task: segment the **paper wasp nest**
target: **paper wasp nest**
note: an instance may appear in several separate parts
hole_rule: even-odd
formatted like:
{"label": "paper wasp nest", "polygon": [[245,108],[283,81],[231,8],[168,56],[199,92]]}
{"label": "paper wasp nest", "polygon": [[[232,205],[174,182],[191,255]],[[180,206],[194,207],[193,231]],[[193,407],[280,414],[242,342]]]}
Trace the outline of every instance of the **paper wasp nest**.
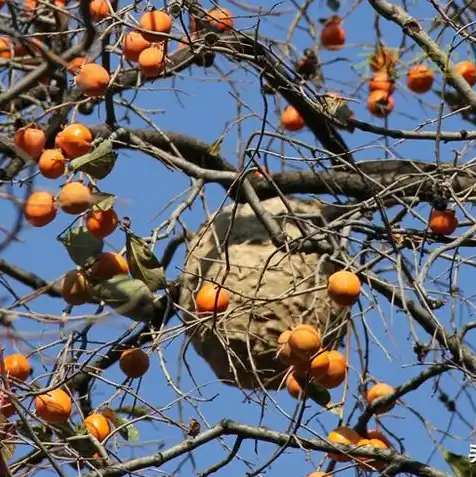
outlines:
{"label": "paper wasp nest", "polygon": [[[217,376],[229,384],[249,389],[260,387],[256,375],[267,389],[275,389],[280,385],[285,367],[276,357],[277,339],[281,332],[299,323],[307,323],[320,327],[325,343],[334,342],[337,335],[344,332],[346,313],[341,309],[331,304],[326,292],[327,277],[335,271],[334,267],[316,254],[285,253],[277,250],[270,240],[267,232],[248,205],[239,205],[234,212],[234,204],[222,209],[211,223],[203,226],[190,243],[181,280],[182,287],[179,304],[185,311],[183,317],[187,324],[187,331],[196,350],[209,364]],[[203,279],[211,279],[223,285],[231,293],[230,305],[226,312],[216,317],[196,317],[194,297],[203,283]],[[263,207],[274,216],[281,214],[278,220],[284,225],[287,235],[293,238],[302,236],[280,198],[274,198],[262,202]],[[318,214],[322,206],[319,201],[287,198],[294,214]],[[303,224],[310,219],[301,218]]]}

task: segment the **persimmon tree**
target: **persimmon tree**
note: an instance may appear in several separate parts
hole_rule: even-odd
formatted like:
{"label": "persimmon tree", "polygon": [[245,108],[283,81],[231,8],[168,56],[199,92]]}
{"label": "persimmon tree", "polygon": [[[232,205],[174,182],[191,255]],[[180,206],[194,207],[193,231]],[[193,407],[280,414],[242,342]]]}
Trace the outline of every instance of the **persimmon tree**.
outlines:
{"label": "persimmon tree", "polygon": [[473,310],[474,160],[475,85],[474,40],[475,2],[316,1],[273,3],[170,1],[159,4],[102,0],[1,1],[0,74],[2,225],[1,257],[2,323],[0,418],[0,467],[2,476],[40,474],[101,476],[144,475],[284,474],[319,476],[358,473],[404,474],[430,477],[471,476],[476,471],[470,446],[474,432],[473,388],[476,371]]}

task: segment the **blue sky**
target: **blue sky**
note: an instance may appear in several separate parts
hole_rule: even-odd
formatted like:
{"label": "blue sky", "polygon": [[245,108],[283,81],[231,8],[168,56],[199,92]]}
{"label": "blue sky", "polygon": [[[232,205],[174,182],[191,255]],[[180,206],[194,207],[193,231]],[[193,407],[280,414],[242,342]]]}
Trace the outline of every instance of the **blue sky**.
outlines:
{"label": "blue sky", "polygon": [[[221,135],[225,127],[233,123],[220,151],[230,162],[235,163],[238,138],[236,101],[231,94],[230,84],[224,82],[216,69],[195,68],[181,72],[176,79],[150,83],[137,97],[134,106],[161,111],[152,117],[160,129],[190,135],[211,143]],[[200,389],[201,398],[208,398],[208,402],[198,402],[201,415],[168,385],[157,354],[153,355],[150,370],[140,383],[133,384],[141,396],[172,419],[182,419],[187,424],[190,416],[212,425],[225,417],[256,425],[261,423],[275,430],[285,431],[297,403],[285,391],[271,394],[281,408],[266,400],[263,416],[258,395],[246,396],[238,390],[220,384],[205,362],[189,346],[186,359],[192,367],[194,379],[204,387]],[[170,200],[189,186],[189,179],[178,172],[171,172],[153,159],[132,151],[121,151],[114,172],[99,184],[102,190],[117,195],[116,209],[120,217],[130,216],[135,234],[146,236],[166,218],[171,208],[157,215]],[[459,454],[468,454],[471,429],[455,414],[452,419],[433,391],[432,383],[427,383],[416,392],[405,397],[404,402],[380,420],[386,429],[403,439],[406,452],[415,459],[448,470],[434,446],[448,433],[441,446]],[[363,316],[358,305],[353,308],[353,321],[361,333],[364,325],[370,327],[370,374],[397,387],[424,369],[416,363],[407,317],[376,294],[377,301],[362,300]],[[320,51],[328,90],[341,92],[357,100],[352,106],[358,119],[381,125],[385,122],[370,116],[366,109],[367,85],[358,78],[369,73],[364,61],[375,43],[374,12],[367,2],[356,5],[349,1],[342,1],[341,14],[346,14],[347,46],[339,52]],[[20,241],[9,246],[2,258],[52,281],[75,266],[56,237],[72,218],[60,213],[55,221],[44,229],[24,228]],[[403,55],[399,67],[400,77],[395,96],[397,106],[387,122],[390,128],[413,129],[427,120],[437,117],[438,96],[432,92],[417,99],[405,89],[405,74],[418,49]],[[216,64],[239,92],[243,107],[242,133],[244,138],[260,128],[264,110],[256,75],[220,58]],[[112,450],[123,458],[142,456],[156,451],[161,441],[168,447],[181,441],[183,432],[159,421],[137,424],[141,440],[151,443],[129,447],[120,437],[110,445]],[[6,352],[17,350],[28,353],[57,339],[59,328],[22,317],[15,324],[29,345],[5,339]],[[307,475],[323,462],[324,454],[287,451],[271,468],[268,475]],[[196,398],[199,394],[179,362],[183,340],[181,336],[162,343],[161,348],[168,371],[174,381],[181,372],[180,389]],[[360,149],[354,156],[360,160],[385,158],[385,140],[369,133],[342,133],[348,145]],[[459,394],[458,411],[465,420],[474,426],[474,410],[466,397],[472,393],[469,385],[462,391],[462,373],[455,372],[442,378],[438,386],[452,398]],[[288,27],[296,12],[296,5],[289,0],[275,6],[284,15],[265,18],[260,27],[263,35],[285,41]],[[388,146],[396,158],[434,161],[435,145],[429,141],[416,142],[389,140]],[[127,319],[114,316],[95,324],[90,351],[124,333],[132,323]],[[363,402],[357,386],[361,368],[356,340],[351,340],[351,369],[344,413],[346,419],[357,400]],[[338,425],[338,416],[324,412],[311,403],[306,415],[310,420],[309,427],[321,437]],[[471,320],[471,307],[449,299],[447,305],[435,313],[446,326],[454,312],[457,325]],[[226,455],[217,442],[200,449],[194,456],[199,473]],[[46,369],[50,369],[59,346],[53,346],[31,356],[38,382]],[[259,455],[254,454],[254,442],[244,443],[240,455],[257,465],[266,461],[276,449],[268,444],[259,444]],[[409,11],[428,29],[435,12],[428,1],[409,2]],[[30,311],[60,315],[65,305],[59,300],[40,297],[30,304]],[[243,17],[236,19],[237,28],[252,31],[256,24],[254,14],[246,13],[234,3],[220,3]],[[401,40],[400,29],[382,19],[380,26],[386,45],[397,47]],[[292,37],[292,44],[299,51],[316,43],[302,22]],[[104,405],[116,390],[104,381],[95,385],[93,395],[94,406]],[[428,287],[434,294],[448,290],[448,264],[437,262],[432,269],[433,276],[441,275],[442,285]],[[197,206],[183,214],[184,222],[194,231],[203,220],[203,209],[197,201]],[[472,296],[471,269],[458,268],[457,281],[465,296]],[[224,199],[224,190],[214,185],[206,187],[208,207],[213,211]],[[279,128],[278,104],[286,105],[280,98],[267,97],[269,109],[268,120]],[[307,12],[313,21],[331,15],[324,2],[315,2]],[[7,200],[0,203],[3,226],[9,227],[16,211]],[[248,468],[238,459],[221,472],[234,476],[244,475]],[[444,121],[443,130],[457,131],[471,126],[456,117]],[[124,235],[117,230],[107,241],[107,249],[118,250],[124,245]],[[62,182],[37,178],[35,189],[55,191]],[[120,384],[125,379],[116,365],[103,374],[107,381]],[[441,144],[442,161],[452,160],[459,143]],[[182,249],[167,271],[167,279],[175,278],[183,261]],[[104,107],[100,107],[97,115],[76,118],[88,124],[97,124],[105,119]],[[315,139],[306,131],[295,134],[300,139],[315,145]],[[463,44],[454,56],[455,62],[466,58],[468,54]],[[268,155],[271,171],[280,171],[281,162]],[[74,310],[73,315],[83,315],[95,309],[85,305]],[[253,8],[269,9],[273,4],[263,0],[253,3]],[[172,473],[178,464],[177,460],[156,471]],[[196,475],[189,460],[182,469],[183,475]],[[29,289],[10,280],[19,295],[29,293]],[[343,391],[342,387],[332,391],[332,401],[341,400]],[[403,226],[423,228],[421,221],[409,220]],[[23,191],[16,186],[8,191],[21,198]],[[285,165],[287,170],[301,166],[295,160]],[[430,338],[417,328],[417,334],[424,343]],[[160,257],[166,241],[159,243],[155,253]],[[143,127],[142,121],[135,117],[130,126]],[[452,41],[452,32],[443,35],[445,45]],[[81,327],[80,321],[72,321],[66,328]],[[122,397],[115,396],[111,407],[119,405]],[[428,206],[416,209],[426,218]],[[279,153],[281,145],[274,143],[268,146]],[[439,360],[442,356],[429,354],[428,361]],[[436,90],[441,83],[441,76],[437,74]],[[472,157],[467,154],[461,159],[466,161]],[[470,256],[470,252],[460,251],[461,255]],[[285,148],[292,157],[297,153]],[[19,445],[17,455],[25,450]],[[425,129],[435,130],[434,123]],[[169,325],[179,324],[176,318]],[[350,475],[352,469],[341,474]]]}

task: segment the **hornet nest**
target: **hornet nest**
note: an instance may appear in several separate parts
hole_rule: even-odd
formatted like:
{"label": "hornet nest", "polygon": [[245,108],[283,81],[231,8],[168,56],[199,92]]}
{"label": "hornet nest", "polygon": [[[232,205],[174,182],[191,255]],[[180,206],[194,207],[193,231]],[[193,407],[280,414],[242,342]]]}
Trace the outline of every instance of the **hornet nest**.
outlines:
{"label": "hornet nest", "polygon": [[[277,339],[282,332],[300,323],[306,323],[320,328],[326,346],[333,348],[345,332],[345,325],[348,315],[347,311],[331,303],[326,291],[327,277],[337,270],[329,261],[317,254],[290,253],[277,250],[271,241],[267,232],[248,204],[232,204],[217,212],[211,222],[204,225],[188,245],[188,251],[181,279],[181,293],[179,301],[188,334],[196,350],[209,364],[217,376],[229,384],[248,389],[255,389],[262,386],[268,389],[278,389],[286,367],[276,358],[277,348]],[[291,215],[280,198],[273,198],[261,202],[262,206],[277,219],[289,237],[297,238],[302,236],[292,217],[301,214],[313,214],[313,219],[300,217],[300,223],[315,232],[323,206],[319,200],[304,200],[288,197],[287,201],[293,211]],[[207,280],[217,282],[230,292],[230,305],[226,312],[204,318],[195,313],[195,294]]]}

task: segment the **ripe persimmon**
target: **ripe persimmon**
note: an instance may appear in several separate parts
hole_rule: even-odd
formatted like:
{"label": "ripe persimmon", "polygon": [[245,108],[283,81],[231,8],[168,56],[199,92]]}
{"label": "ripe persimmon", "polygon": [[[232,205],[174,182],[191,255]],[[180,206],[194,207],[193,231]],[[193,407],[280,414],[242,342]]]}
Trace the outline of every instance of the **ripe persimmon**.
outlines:
{"label": "ripe persimmon", "polygon": [[359,279],[356,274],[346,270],[341,270],[331,275],[328,280],[328,287],[327,291],[329,296],[333,302],[340,306],[349,306],[355,303],[359,297],[361,289],[361,284]]}
{"label": "ripe persimmon", "polygon": [[117,253],[109,252],[104,252],[99,255],[91,268],[90,273],[91,277],[98,279],[106,280],[118,275],[129,274],[129,267],[126,259]]}
{"label": "ripe persimmon", "polygon": [[0,58],[8,59],[11,58],[12,54],[11,42],[10,38],[6,37],[0,37]]}
{"label": "ripe persimmon", "polygon": [[12,403],[11,402],[10,397],[2,390],[0,390],[0,414],[4,416],[4,417],[8,419],[9,417],[13,416],[16,410]]}
{"label": "ripe persimmon", "polygon": [[205,283],[198,292],[195,298],[197,312],[202,313],[214,313],[212,312],[220,313],[225,312],[229,305],[230,301],[230,295],[226,290],[212,283]]}
{"label": "ripe persimmon", "polygon": [[92,19],[97,22],[109,17],[110,13],[108,4],[107,4],[106,0],[91,0],[89,6],[90,14]]}
{"label": "ripe persimmon", "polygon": [[65,165],[65,158],[60,149],[48,149],[44,150],[39,159],[38,164],[39,170],[42,176],[51,179],[56,179],[60,177],[64,174],[66,166]]}
{"label": "ripe persimmon", "polygon": [[[382,470],[387,466],[384,460],[372,458],[373,457],[359,457],[359,460],[363,462],[358,464],[360,468],[366,471],[371,471],[373,468],[377,470]],[[374,447],[380,449],[388,449],[388,446],[382,441],[378,439],[372,438],[370,439],[364,438],[359,441],[358,446],[361,447]]]}
{"label": "ripe persimmon", "polygon": [[286,379],[286,386],[288,391],[290,395],[296,399],[300,399],[303,395],[304,397],[304,392],[296,378],[294,374],[295,373],[289,373],[289,374]]}
{"label": "ripe persimmon", "polygon": [[[377,383],[367,390],[366,395],[366,401],[370,404],[377,399],[392,394],[395,390],[392,386],[386,383]],[[375,413],[378,414],[383,414],[392,410],[395,405],[395,401],[385,405],[379,406]]]}
{"label": "ripe persimmon", "polygon": [[30,363],[28,359],[25,355],[18,353],[13,353],[15,354],[8,355],[4,357],[4,365],[5,373],[10,377],[16,378],[17,380],[24,381],[30,376],[32,369]]}
{"label": "ripe persimmon", "polygon": [[375,116],[381,118],[387,117],[393,110],[395,106],[395,101],[393,97],[388,92],[380,90],[375,90],[370,93],[367,102],[367,106],[370,113]]}
{"label": "ripe persimmon", "polygon": [[88,153],[91,147],[91,143],[93,139],[91,131],[85,125],[78,123],[72,123],[65,127],[62,131],[58,133],[55,139],[55,146],[60,149],[66,154],[68,158],[75,158]]}
{"label": "ripe persimmon", "polygon": [[155,78],[159,76],[165,65],[165,61],[163,48],[153,43],[151,46],[143,50],[140,54],[138,60],[139,68],[143,76],[150,78]]}
{"label": "ripe persimmon", "polygon": [[80,70],[75,79],[76,86],[88,97],[98,97],[105,94],[109,86],[110,76],[107,70],[102,66],[95,63],[86,63]]}
{"label": "ripe persimmon", "polygon": [[69,305],[77,306],[86,303],[91,299],[88,283],[86,278],[79,270],[71,270],[65,274],[61,282],[60,287],[61,292],[64,299]]}
{"label": "ripe persimmon", "polygon": [[[336,444],[357,445],[361,439],[358,433],[352,429],[347,427],[338,427],[329,433],[327,440],[331,443]],[[351,458],[344,454],[339,452],[334,453],[328,453],[329,458],[335,461],[340,462],[346,462],[351,460]]]}
{"label": "ripe persimmon", "polygon": [[337,350],[330,350],[327,355],[329,360],[329,366],[325,375],[320,378],[318,382],[328,389],[332,389],[337,387],[344,382],[347,374],[347,362],[345,356]]}
{"label": "ripe persimmon", "polygon": [[216,7],[212,9],[208,12],[209,18],[208,22],[210,26],[218,32],[222,32],[231,30],[234,26],[234,20],[231,11],[225,8]]}
{"label": "ripe persimmon", "polygon": [[391,448],[392,446],[390,442],[386,436],[380,431],[376,429],[370,429],[372,430],[367,430],[366,435],[367,439],[377,439],[383,442],[387,447],[387,448]]}
{"label": "ripe persimmon", "polygon": [[85,418],[83,424],[92,435],[101,442],[110,434],[111,428],[109,422],[105,416],[99,413],[94,413]]}
{"label": "ripe persimmon", "polygon": [[293,354],[304,360],[308,360],[319,351],[321,344],[321,334],[317,329],[309,325],[302,324],[296,326],[292,331],[289,337],[288,344],[291,349]]}
{"label": "ripe persimmon", "polygon": [[306,477],[331,477],[330,475],[324,472],[318,471],[314,472],[311,472],[313,473],[307,475]]}
{"label": "ripe persimmon", "polygon": [[39,5],[39,1],[37,0],[25,0],[24,7],[24,13],[27,15],[33,15],[38,7]]}
{"label": "ripe persimmon", "polygon": [[81,182],[71,182],[66,184],[62,187],[58,196],[58,201],[62,210],[67,213],[73,215],[77,215],[82,213],[90,207],[91,193],[90,188]]}
{"label": "ripe persimmon", "polygon": [[120,358],[119,363],[120,368],[125,375],[132,379],[138,378],[142,376],[148,371],[150,363],[149,357],[142,349],[138,348],[134,348],[123,351]]}
{"label": "ripe persimmon", "polygon": [[281,124],[283,128],[289,131],[297,131],[301,129],[305,126],[305,122],[299,113],[292,105],[288,105],[282,113],[281,118]]}
{"label": "ripe persimmon", "polygon": [[33,126],[28,127],[19,129],[16,133],[14,139],[15,145],[24,151],[36,161],[44,149],[46,142],[46,136],[44,132],[40,129]]}
{"label": "ripe persimmon", "polygon": [[382,70],[374,73],[369,83],[369,91],[381,90],[391,94],[394,92],[396,87],[394,79],[384,70]]}
{"label": "ripe persimmon", "polygon": [[102,239],[111,234],[115,231],[118,225],[119,221],[118,217],[113,208],[106,210],[94,210],[88,213],[86,220],[86,225],[87,229],[94,237]]}
{"label": "ripe persimmon", "polygon": [[342,19],[337,15],[332,15],[326,22],[321,32],[320,37],[321,46],[329,50],[338,50],[345,44],[346,38],[345,30],[342,24]]}
{"label": "ripe persimmon", "polygon": [[302,360],[298,357],[294,355],[291,348],[288,343],[291,334],[291,330],[284,330],[278,338],[277,342],[278,346],[278,351],[277,356],[281,362],[287,365],[302,365]]}
{"label": "ripe persimmon", "polygon": [[315,357],[312,360],[309,367],[309,374],[311,378],[318,382],[322,378],[328,373],[329,368],[330,364],[329,353],[326,351],[322,351]]}
{"label": "ripe persimmon", "polygon": [[433,210],[430,216],[429,223],[429,228],[434,232],[443,235],[451,235],[455,231],[458,226],[458,220],[454,210],[447,209],[443,211]]}
{"label": "ripe persimmon", "polygon": [[84,65],[88,63],[88,59],[85,57],[80,56],[82,57],[77,57],[72,60],[68,63],[67,68],[68,72],[73,75],[76,76]]}
{"label": "ripe persimmon", "polygon": [[51,194],[47,192],[34,192],[27,199],[24,206],[24,211],[25,219],[32,225],[36,227],[44,227],[56,218],[57,210],[55,200]]}
{"label": "ripe persimmon", "polygon": [[36,397],[34,403],[35,403],[36,415],[48,423],[52,424],[66,422],[70,416],[72,408],[72,401],[70,395],[61,389],[58,388]]}
{"label": "ripe persimmon", "polygon": [[428,92],[431,88],[433,84],[434,80],[434,73],[432,69],[426,65],[420,64],[412,67],[409,71],[407,75],[407,86],[409,90],[413,92],[418,94],[422,94]]}
{"label": "ripe persimmon", "polygon": [[467,60],[456,64],[455,67],[458,73],[463,76],[463,78],[467,81],[470,86],[473,86],[476,82],[476,67],[471,61]]}
{"label": "ripe persimmon", "polygon": [[151,43],[144,38],[141,33],[136,31],[132,31],[126,35],[123,42],[123,54],[125,58],[129,61],[133,62],[137,62],[142,51],[151,46]]}
{"label": "ripe persimmon", "polygon": [[394,67],[397,62],[397,56],[388,49],[384,47],[379,47],[369,58],[369,66],[374,72],[384,70],[390,72]]}
{"label": "ripe persimmon", "polygon": [[145,32],[141,32],[142,36],[149,42],[159,42],[167,39],[167,35],[170,33],[172,26],[172,19],[168,14],[162,11],[153,10],[143,14],[139,21],[140,27],[145,30],[149,30],[149,33]]}

